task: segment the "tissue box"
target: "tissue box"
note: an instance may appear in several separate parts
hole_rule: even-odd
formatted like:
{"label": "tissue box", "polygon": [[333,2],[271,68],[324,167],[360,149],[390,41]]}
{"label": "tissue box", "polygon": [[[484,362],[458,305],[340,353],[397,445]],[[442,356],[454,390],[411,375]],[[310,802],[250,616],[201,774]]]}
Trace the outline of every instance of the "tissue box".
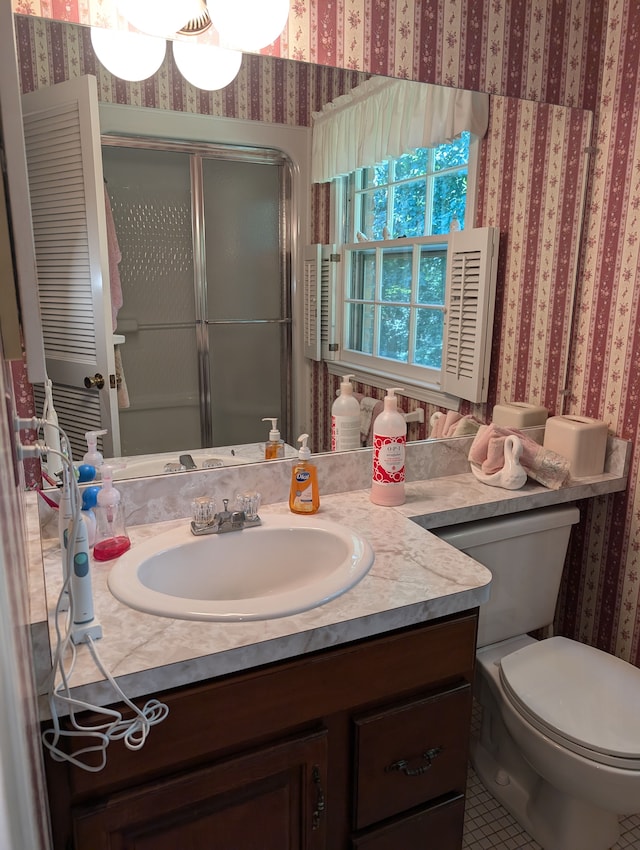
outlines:
{"label": "tissue box", "polygon": [[547,420],[548,414],[548,410],[544,407],[537,405],[520,402],[509,402],[500,404],[494,406],[492,420],[495,425],[519,429],[537,426],[543,426]]}
{"label": "tissue box", "polygon": [[608,431],[608,425],[604,422],[583,416],[559,415],[548,419],[545,429],[543,446],[563,456],[569,461],[571,478],[578,478],[602,474],[604,469]]}

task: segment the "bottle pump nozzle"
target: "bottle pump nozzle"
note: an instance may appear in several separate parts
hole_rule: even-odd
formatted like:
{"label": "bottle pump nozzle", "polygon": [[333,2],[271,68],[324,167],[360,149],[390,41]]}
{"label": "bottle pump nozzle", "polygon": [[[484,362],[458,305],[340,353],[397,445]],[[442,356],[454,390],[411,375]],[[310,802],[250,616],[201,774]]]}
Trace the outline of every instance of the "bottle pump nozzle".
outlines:
{"label": "bottle pump nozzle", "polygon": [[342,381],[340,387],[342,393],[353,394],[353,386],[350,380],[355,377],[353,374],[349,374],[342,377]]}
{"label": "bottle pump nozzle", "polygon": [[267,417],[262,419],[262,421],[268,421],[272,423],[272,426],[269,435],[269,440],[272,441],[276,441],[276,442],[280,440],[280,432],[277,427],[277,418],[271,418]]}
{"label": "bottle pump nozzle", "polygon": [[83,458],[83,463],[91,465],[97,468],[103,464],[103,456],[97,449],[97,438],[108,433],[106,429],[90,431],[85,433],[85,437],[87,444],[87,451]]}
{"label": "bottle pump nozzle", "polygon": [[302,444],[298,454],[301,460],[308,460],[311,456],[311,450],[308,448],[307,443],[309,436],[308,434],[303,434],[298,437],[298,442]]}
{"label": "bottle pump nozzle", "polygon": [[392,387],[386,389],[386,395],[384,399],[385,409],[397,409],[397,399],[395,393],[398,392],[402,392],[404,388],[400,387]]}

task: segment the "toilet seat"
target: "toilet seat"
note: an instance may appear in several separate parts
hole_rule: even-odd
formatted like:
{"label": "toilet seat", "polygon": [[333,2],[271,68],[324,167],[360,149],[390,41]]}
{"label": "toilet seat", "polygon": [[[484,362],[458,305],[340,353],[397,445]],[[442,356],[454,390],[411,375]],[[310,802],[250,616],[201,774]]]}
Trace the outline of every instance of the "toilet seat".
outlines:
{"label": "toilet seat", "polygon": [[640,670],[618,658],[589,646],[561,637],[554,637],[528,645],[503,657],[500,662],[500,680],[507,697],[522,716],[538,730],[567,749],[599,763],[631,770],[640,770]]}

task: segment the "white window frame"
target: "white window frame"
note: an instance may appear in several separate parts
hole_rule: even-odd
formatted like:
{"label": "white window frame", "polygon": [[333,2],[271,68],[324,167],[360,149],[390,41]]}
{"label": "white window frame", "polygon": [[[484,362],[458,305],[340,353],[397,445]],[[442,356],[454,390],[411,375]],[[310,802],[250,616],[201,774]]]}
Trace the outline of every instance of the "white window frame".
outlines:
{"label": "white window frame", "polygon": [[[416,399],[450,409],[458,410],[462,397],[477,403],[486,400],[494,307],[498,233],[497,228],[485,228],[474,232],[478,183],[480,140],[473,135],[470,140],[465,217],[467,229],[458,233],[398,240],[378,240],[366,246],[380,251],[385,248],[415,246],[430,244],[446,247],[448,255],[445,303],[445,325],[442,366],[439,372],[422,367],[364,354],[346,348],[345,301],[350,271],[349,252],[365,246],[342,241],[346,231],[345,194],[348,190],[346,177],[332,183],[330,228],[341,256],[336,295],[336,336],[338,350],[333,359],[326,360],[329,373],[336,375],[353,374],[357,381],[379,387],[401,386]],[[486,279],[486,285],[482,284],[478,293],[478,320],[481,326],[474,329],[473,333],[480,350],[474,354],[473,375],[467,374],[465,380],[446,374],[448,351],[446,339],[449,327],[452,269],[449,260],[453,249],[462,257],[465,253],[466,235],[473,240],[473,232],[481,239],[484,233],[487,254],[482,253],[482,279]]]}

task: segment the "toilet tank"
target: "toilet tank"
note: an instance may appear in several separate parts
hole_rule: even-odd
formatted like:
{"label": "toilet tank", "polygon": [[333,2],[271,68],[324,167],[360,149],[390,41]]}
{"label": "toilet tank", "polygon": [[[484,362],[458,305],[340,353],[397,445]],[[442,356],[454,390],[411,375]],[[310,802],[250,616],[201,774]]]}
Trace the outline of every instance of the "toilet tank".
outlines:
{"label": "toilet tank", "polygon": [[433,529],[434,533],[488,568],[492,574],[489,601],[480,607],[478,638],[479,647],[510,638],[552,624],[571,528],[579,519],[579,510],[573,506],[556,506]]}

